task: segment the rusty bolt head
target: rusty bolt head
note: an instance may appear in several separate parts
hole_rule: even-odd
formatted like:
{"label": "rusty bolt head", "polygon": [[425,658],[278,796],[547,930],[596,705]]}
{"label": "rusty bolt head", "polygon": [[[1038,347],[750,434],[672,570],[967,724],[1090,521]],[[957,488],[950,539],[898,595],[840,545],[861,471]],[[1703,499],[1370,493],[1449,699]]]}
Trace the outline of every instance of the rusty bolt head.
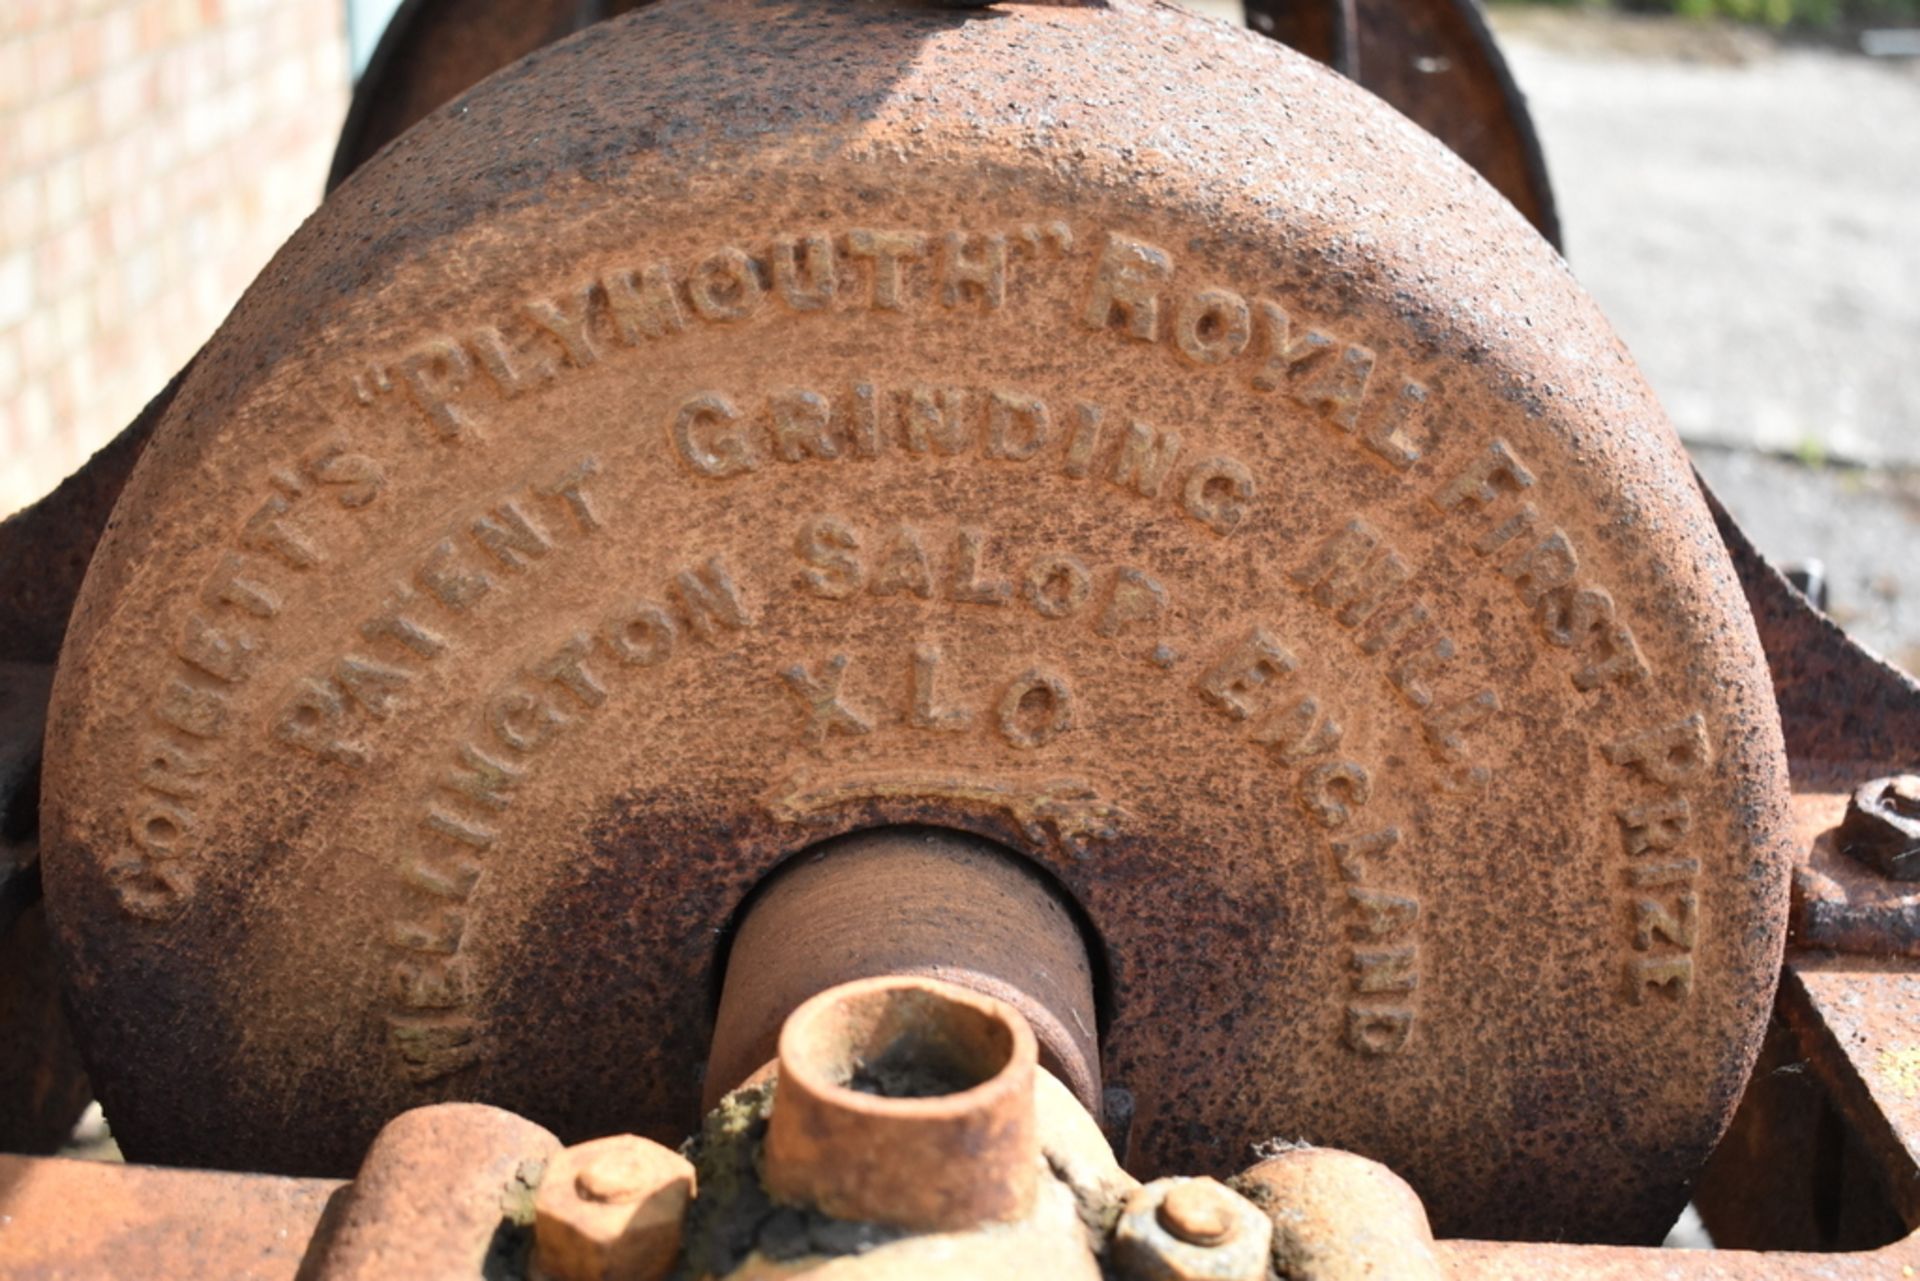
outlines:
{"label": "rusty bolt head", "polygon": [[592,1163],[581,1168],[575,1178],[576,1191],[583,1199],[608,1204],[630,1204],[640,1200],[655,1188],[659,1172],[658,1165],[649,1152],[623,1144],[595,1158]]}
{"label": "rusty bolt head", "polygon": [[1237,1222],[1233,1194],[1213,1179],[1197,1178],[1180,1182],[1170,1190],[1160,1204],[1157,1214],[1159,1223],[1180,1240],[1194,1245],[1211,1246],[1222,1244],[1232,1238]]}
{"label": "rusty bolt head", "polygon": [[631,1135],[619,1135],[577,1145],[554,1157],[535,1197],[535,1262],[540,1273],[554,1281],[656,1281],[667,1274],[679,1252],[682,1221],[695,1187],[694,1169],[685,1158],[657,1143]]}
{"label": "rusty bolt head", "polygon": [[1920,818],[1920,775],[1898,775],[1887,781],[1883,794],[1888,805],[1901,816],[1907,818]]}
{"label": "rusty bolt head", "polygon": [[1907,774],[1873,780],[1855,791],[1839,829],[1839,845],[1848,855],[1895,880],[1920,880],[1920,776]]}
{"label": "rusty bolt head", "polygon": [[1266,1277],[1272,1230],[1271,1221],[1250,1202],[1211,1178],[1168,1178],[1140,1187],[1129,1199],[1114,1232],[1113,1256],[1122,1276],[1134,1281],[1259,1281]]}

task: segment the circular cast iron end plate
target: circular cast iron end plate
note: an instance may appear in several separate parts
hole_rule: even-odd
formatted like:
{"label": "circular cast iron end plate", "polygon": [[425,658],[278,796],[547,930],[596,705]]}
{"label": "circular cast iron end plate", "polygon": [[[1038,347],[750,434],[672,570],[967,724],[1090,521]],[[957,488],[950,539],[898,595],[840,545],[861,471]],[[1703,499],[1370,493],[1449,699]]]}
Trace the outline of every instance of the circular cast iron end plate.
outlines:
{"label": "circular cast iron end plate", "polygon": [[1355,1149],[1406,1175],[1444,1233],[1633,1240],[1659,1232],[1735,1103],[1767,1012],[1784,917],[1783,764],[1766,674],[1734,579],[1675,440],[1628,358],[1551,250],[1441,146],[1333,75],[1252,35],[1143,4],[974,11],[740,1],[658,5],[537,53],[406,137],[340,190],[275,260],[195,367],[128,488],[87,580],[59,672],[46,767],[46,883],[95,1080],[131,1156],[152,1160],[344,1174],[385,1117],[426,1100],[470,1097],[513,1108],[571,1139],[627,1129],[673,1140],[694,1124],[721,937],[742,897],[783,857],[836,833],[891,822],[966,828],[1023,852],[1080,902],[1108,971],[1103,1069],[1137,1103],[1128,1161],[1139,1175],[1234,1172],[1273,1136]]}

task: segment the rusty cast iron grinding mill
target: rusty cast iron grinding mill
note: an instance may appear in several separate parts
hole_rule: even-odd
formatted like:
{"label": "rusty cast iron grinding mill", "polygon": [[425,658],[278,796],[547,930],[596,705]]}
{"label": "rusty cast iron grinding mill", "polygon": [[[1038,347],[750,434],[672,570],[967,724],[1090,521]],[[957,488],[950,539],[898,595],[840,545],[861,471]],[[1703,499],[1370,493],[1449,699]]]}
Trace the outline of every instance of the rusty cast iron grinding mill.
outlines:
{"label": "rusty cast iron grinding mill", "polygon": [[[431,40],[380,74],[458,80],[415,111],[400,88],[356,108],[336,187],[140,425],[73,568],[78,595],[14,596],[16,661],[51,663],[35,865],[76,1044],[127,1157],[148,1164],[354,1182],[305,1257],[318,1276],[463,1275],[407,1254],[378,1211],[441,1186],[394,1153],[439,1152],[450,1205],[476,1180],[518,1179],[546,1276],[1362,1276],[1345,1222],[1379,1229],[1378,1275],[1441,1276],[1432,1236],[1626,1243],[1658,1240],[1741,1101],[1780,978],[1794,841],[1782,709],[1735,558],[1636,366],[1559,257],[1537,152],[1458,122],[1511,90],[1487,44],[1489,100],[1439,109],[1400,82],[1369,6],[1258,13],[1347,78],[1271,39],[1144,0],[979,6],[667,0],[592,24],[536,20],[493,56]],[[1454,138],[1464,160],[1369,89]]]}

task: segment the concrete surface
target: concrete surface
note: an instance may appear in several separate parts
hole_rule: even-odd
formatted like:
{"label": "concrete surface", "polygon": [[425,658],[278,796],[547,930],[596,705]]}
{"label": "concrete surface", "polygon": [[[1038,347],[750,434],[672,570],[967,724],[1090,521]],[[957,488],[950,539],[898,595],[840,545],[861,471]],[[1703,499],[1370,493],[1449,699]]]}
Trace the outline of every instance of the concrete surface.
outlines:
{"label": "concrete surface", "polygon": [[1817,560],[1823,565],[1828,583],[1830,615],[1864,645],[1911,672],[1920,672],[1920,566],[1916,565],[1916,530],[1920,525],[1920,477],[1877,469],[1809,466],[1754,451],[1696,444],[1691,447],[1698,470],[1776,564]]}
{"label": "concrete surface", "polygon": [[1754,32],[1533,9],[1497,11],[1496,24],[1540,130],[1562,210],[1568,258],[1621,331],[1688,440],[1874,464],[1920,465],[1920,70],[1913,63],[1781,45]]}
{"label": "concrete surface", "polygon": [[1693,451],[1700,469],[1772,560],[1824,562],[1834,616],[1871,649],[1920,671],[1920,178],[1920,62],[1868,59],[1835,49],[1791,46],[1752,29],[1541,8],[1495,9],[1495,27],[1536,120],[1560,204],[1569,261],[1623,335]]}

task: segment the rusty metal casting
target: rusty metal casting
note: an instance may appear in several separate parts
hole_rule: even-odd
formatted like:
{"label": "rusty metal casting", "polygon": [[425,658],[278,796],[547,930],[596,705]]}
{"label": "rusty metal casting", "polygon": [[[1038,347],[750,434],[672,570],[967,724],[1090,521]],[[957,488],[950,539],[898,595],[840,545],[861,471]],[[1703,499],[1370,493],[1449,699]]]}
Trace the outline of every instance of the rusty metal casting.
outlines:
{"label": "rusty metal casting", "polygon": [[1246,25],[1326,65],[1350,79],[1359,80],[1358,69],[1359,38],[1355,0],[1250,0],[1243,6]]}
{"label": "rusty metal casting", "polygon": [[1767,658],[1784,740],[1797,785],[1806,790],[1849,791],[1870,779],[1920,766],[1920,681],[1855,643],[1770,564],[1702,482],[1700,487],[1740,579]]}
{"label": "rusty metal casting", "polygon": [[[1561,243],[1558,217],[1543,155],[1524,101],[1475,0],[1247,0],[1244,9],[1247,26],[1290,46],[1355,80],[1440,139],[1492,183],[1556,247]],[[407,0],[393,15],[355,90],[328,176],[329,191],[402,132],[502,67],[588,25],[652,2],[641,0]],[[959,7],[982,7],[987,0],[960,0]]]}
{"label": "rusty metal casting", "polygon": [[551,1281],[658,1281],[670,1272],[681,1251],[682,1223],[697,1186],[693,1167],[683,1156],[658,1144],[630,1135],[619,1135],[571,1147],[549,1161],[535,1197],[535,1267]]}
{"label": "rusty metal casting", "polygon": [[[87,1097],[52,991],[51,913],[86,1049],[128,1151],[170,1161],[359,1174],[352,1184],[0,1158],[0,1275],[168,1275],[473,1276],[578,1275],[856,1278],[1206,1276],[1700,1277],[1907,1275],[1920,1263],[1913,1112],[1920,901],[1903,882],[1912,818],[1884,776],[1917,763],[1920,687],[1847,642],[1699,495],[1645,388],[1557,263],[1449,160],[1362,95],[1223,28],[1130,3],[960,12],[875,4],[669,3],[612,24],[608,4],[414,4],[391,29],[342,139],[335,182],[429,110],[515,58],[589,25],[396,142],[298,236],[200,361],[65,487],[0,528],[0,1147],[46,1150]],[[1521,100],[1469,0],[1250,5],[1250,22],[1353,75],[1470,162],[1551,239],[1552,198]],[[926,978],[869,983],[801,1007],[785,1072],[759,1071],[789,1010],[840,979],[904,970],[1004,997],[1039,1030],[990,1000],[936,988],[1007,1034],[1018,1071],[907,1089],[882,1043],[928,1041],[848,1010],[862,994],[930,991]],[[1432,1240],[1426,1212],[1448,1233],[1643,1240],[1663,1225],[1735,1104],[1779,964],[1786,848],[1800,849],[1791,912],[1793,952],[1758,1076],[1692,1196],[1723,1241],[1812,1254],[1704,1255]],[[1099,1134],[1103,1073],[1135,1171],[1226,1176],[1275,1135],[1356,1149],[1284,1151],[1235,1179],[1129,1177]],[[71,617],[48,734],[44,825],[34,803],[46,682]],[[969,1125],[1001,1134],[998,1158],[949,1132],[922,1150],[887,1133]],[[702,1095],[717,1107],[686,1163],[626,1127],[678,1142]]]}
{"label": "rusty metal casting", "polygon": [[43,909],[37,833],[45,715],[55,661],[88,561],[128,475],[181,379],[177,375],[113,441],[43,499],[0,522],[0,1152],[41,1153],[58,1150],[91,1095],[60,1001],[58,970]]}
{"label": "rusty metal casting", "polygon": [[1374,1278],[1392,1278],[1396,1281],[1440,1281],[1444,1273],[1436,1252],[1431,1229],[1418,1195],[1387,1167],[1350,1153],[1301,1146],[1269,1156],[1238,1177],[1234,1184],[1270,1216],[1274,1227],[1273,1259],[1278,1272],[1290,1281],[1367,1281]]}
{"label": "rusty metal casting", "polygon": [[36,832],[44,716],[52,675],[51,664],[0,661],[0,1152],[41,1154],[58,1151],[92,1096],[61,1007],[60,981],[42,903]]}
{"label": "rusty metal casting", "polygon": [[128,476],[192,364],[191,360],[116,437],[44,498],[0,521],[0,631],[0,663],[51,664],[57,659],[73,605],[94,551]]}
{"label": "rusty metal casting", "polygon": [[1526,105],[1476,0],[1244,0],[1247,24],[1342,72],[1432,133],[1490,182],[1557,248],[1561,243],[1558,214],[1541,147]]}
{"label": "rusty metal casting", "polygon": [[1841,851],[1895,881],[1920,880],[1920,776],[1904,774],[1871,780],[1854,790],[1836,837]]}
{"label": "rusty metal casting", "polygon": [[[1920,1261],[1915,1045],[1920,1043],[1920,1009],[1907,968],[1799,955],[1789,962],[1764,1060],[1725,1143],[1694,1192],[1721,1241],[1783,1252],[1683,1251],[1452,1241],[1430,1244],[1417,1197],[1389,1173],[1350,1154],[1295,1148],[1270,1157],[1234,1181],[1272,1220],[1278,1275],[1321,1281],[1352,1275],[1589,1281],[1661,1276],[1687,1281],[1906,1277]],[[0,1273],[18,1281],[123,1277],[133,1256],[145,1277],[322,1277],[342,1235],[392,1236],[369,1207],[384,1199],[397,1227],[413,1231],[401,1275],[471,1277],[482,1252],[487,1277],[524,1276],[524,1187],[582,1174],[561,1169],[566,1155],[514,1165],[503,1189],[501,1156],[528,1142],[537,1157],[550,1141],[511,1117],[461,1105],[441,1105],[414,1112],[389,1129],[355,1185],[0,1156]],[[749,1191],[771,1086],[746,1087],[713,1114],[693,1152],[718,1179],[688,1209],[695,1247],[675,1263],[690,1278],[936,1279],[1010,1275],[1095,1279],[1095,1242],[1128,1231],[1121,1204],[1157,1199],[1153,1223],[1186,1242],[1230,1243],[1249,1226],[1209,1180],[1168,1180],[1150,1197],[1116,1168],[1090,1117],[1051,1076],[1037,1075],[1034,1097],[1046,1167],[1031,1216],[961,1234],[916,1235],[798,1216]],[[1214,1278],[1239,1274],[1202,1254],[1184,1274]],[[435,1215],[433,1207],[449,1201],[465,1209]],[[1110,1258],[1132,1257],[1112,1240]],[[719,1240],[719,1255],[696,1252]]]}
{"label": "rusty metal casting", "polygon": [[131,1276],[199,1281],[230,1278],[252,1281],[295,1281],[318,1227],[343,1183],[327,1180],[166,1169],[51,1157],[31,1158],[0,1154],[0,1275],[11,1281],[122,1281]]}
{"label": "rusty metal casting", "polygon": [[41,744],[53,672],[52,664],[0,660],[0,937],[5,933],[22,912],[37,903],[40,896],[37,842]]}
{"label": "rusty metal casting", "polygon": [[[794,1013],[782,1035],[782,1063],[725,1097],[685,1149],[695,1164],[700,1191],[689,1209],[676,1275],[733,1279],[800,1277],[823,1281],[912,1277],[922,1281],[1000,1276],[1030,1276],[1095,1281],[1119,1204],[1139,1186],[1120,1169],[1094,1119],[1055,1077],[1034,1065],[1033,1041],[1016,1010],[963,988],[922,978],[891,976],[836,988]],[[1018,1068],[1000,1071],[985,1085],[943,1093],[972,1079],[1018,1040]],[[822,1091],[816,1068],[863,1087],[849,1092]],[[879,1218],[839,1218],[823,1211],[823,1199]],[[889,1171],[896,1187],[875,1179]]]}
{"label": "rusty metal casting", "polygon": [[1840,822],[1852,799],[1844,794],[1809,792],[1794,797],[1794,808],[1806,857],[1794,870],[1789,938],[1798,947],[1882,958],[1920,958],[1920,888],[1889,876],[1841,852]]}
{"label": "rusty metal casting", "polygon": [[370,161],[295,238],[185,379],[91,565],[56,680],[43,808],[43,864],[84,1051],[129,1154],[163,1161],[345,1173],[384,1120],[423,1101],[485,1097],[575,1140],[625,1129],[671,1141],[697,1112],[722,930],[771,867],[838,833],[909,822],[974,832],[1036,863],[1078,903],[1110,975],[1101,1071],[1134,1100],[1127,1161],[1140,1173],[1232,1174],[1254,1140],[1295,1134],[1385,1160],[1419,1188],[1440,1230],[1637,1241],[1663,1226],[1734,1104],[1766,1014],[1785,910],[1784,769],[1760,649],[1682,452],[1610,332],[1552,252],[1450,154],[1359,90],[1269,42],[1160,8],[943,9],[746,3],[651,5],[499,74]]}
{"label": "rusty metal casting", "polygon": [[95,546],[127,476],[180,381],[177,375],[121,434],[46,497],[0,522],[0,1152],[45,1153],[59,1149],[91,1095],[60,1001],[58,970],[43,909],[37,834],[45,713],[56,659],[75,597]]}
{"label": "rusty metal casting", "polygon": [[953,984],[923,978],[884,976],[837,986],[804,1002],[782,1025],[775,1090],[762,1170],[768,1190],[778,1200],[815,1208],[832,1217],[928,1231],[950,1231],[1021,1218],[1031,1210],[1040,1155],[1034,1104],[1036,1045],[1031,1028],[1013,1007]]}
{"label": "rusty metal casting", "polygon": [[1041,1064],[1069,1085],[1083,1105],[1098,1116],[1101,1102],[1093,970],[1078,926],[1056,892],[1019,856],[965,832],[908,828],[854,833],[794,859],[752,903],[731,947],[708,1060],[704,1105],[709,1107],[774,1056],[780,1027],[791,1012],[812,995],[850,980],[887,975],[919,975],[965,986],[1012,1005],[1024,1017],[1038,1039]]}
{"label": "rusty metal casting", "polygon": [[0,1153],[49,1154],[61,1149],[92,1096],[60,1004],[60,978],[53,960],[43,906],[36,901],[0,927],[0,1101]]}
{"label": "rusty metal casting", "polygon": [[518,1116],[480,1104],[460,1103],[411,1110],[390,1121],[371,1145],[352,1183],[332,1209],[302,1273],[310,1281],[471,1281],[487,1268],[523,1270],[533,1242],[534,1192],[561,1145],[548,1131]]}
{"label": "rusty metal casting", "polygon": [[330,191],[379,150],[439,106],[450,101],[489,74],[566,35],[648,0],[495,0],[477,5],[473,0],[405,0],[394,11],[357,82],[330,167],[327,184]]}
{"label": "rusty metal casting", "polygon": [[1542,149],[1524,99],[1494,39],[1481,5],[1474,0],[1357,0],[1359,83],[1444,142],[1504,195],[1551,244],[1561,247],[1561,227]]}
{"label": "rusty metal casting", "polygon": [[1113,1231],[1111,1255],[1118,1274],[1129,1281],[1267,1281],[1273,1222],[1248,1200],[1212,1179],[1171,1178],[1158,1180],[1134,1190],[1123,1207]]}

